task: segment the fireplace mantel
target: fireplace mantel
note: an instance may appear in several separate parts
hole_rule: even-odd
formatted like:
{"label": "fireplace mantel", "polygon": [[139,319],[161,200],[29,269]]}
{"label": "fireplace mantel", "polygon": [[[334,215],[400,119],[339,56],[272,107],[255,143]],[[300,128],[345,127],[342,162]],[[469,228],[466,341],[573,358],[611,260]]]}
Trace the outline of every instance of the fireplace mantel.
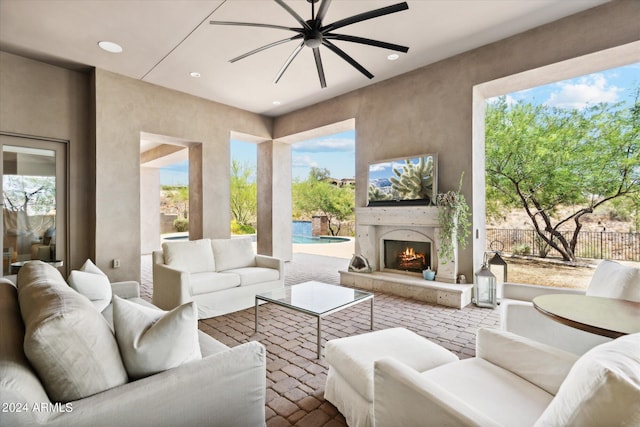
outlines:
{"label": "fireplace mantel", "polygon": [[438,207],[432,206],[398,206],[396,207],[365,207],[355,208],[356,221],[358,225],[371,225],[376,226],[380,225],[405,226],[439,227],[438,216]]}

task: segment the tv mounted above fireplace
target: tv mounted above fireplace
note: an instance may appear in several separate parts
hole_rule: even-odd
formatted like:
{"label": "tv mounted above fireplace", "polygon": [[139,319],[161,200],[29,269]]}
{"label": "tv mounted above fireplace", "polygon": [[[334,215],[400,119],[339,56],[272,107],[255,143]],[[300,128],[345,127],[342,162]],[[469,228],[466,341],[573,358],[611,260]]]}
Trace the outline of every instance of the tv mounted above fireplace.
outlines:
{"label": "tv mounted above fireplace", "polygon": [[412,204],[421,205],[434,205],[437,192],[437,154],[426,154],[413,157],[391,159],[370,164],[368,174],[368,206],[391,206]]}

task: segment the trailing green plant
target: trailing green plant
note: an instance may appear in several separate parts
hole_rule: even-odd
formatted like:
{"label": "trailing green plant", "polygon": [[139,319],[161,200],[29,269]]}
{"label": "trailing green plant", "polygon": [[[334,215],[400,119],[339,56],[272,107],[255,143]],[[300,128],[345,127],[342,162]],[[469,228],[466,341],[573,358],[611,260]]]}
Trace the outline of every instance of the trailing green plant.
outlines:
{"label": "trailing green plant", "polygon": [[188,219],[180,218],[174,219],[173,226],[176,232],[184,232],[189,231],[189,223]]}
{"label": "trailing green plant", "polygon": [[462,249],[466,248],[467,239],[470,234],[471,223],[469,219],[470,215],[470,210],[465,198],[461,191],[464,172],[460,178],[459,186],[457,191],[450,190],[444,193],[438,193],[436,199],[438,208],[439,232],[440,246],[438,250],[438,255],[442,262],[446,263],[453,260],[454,241]]}

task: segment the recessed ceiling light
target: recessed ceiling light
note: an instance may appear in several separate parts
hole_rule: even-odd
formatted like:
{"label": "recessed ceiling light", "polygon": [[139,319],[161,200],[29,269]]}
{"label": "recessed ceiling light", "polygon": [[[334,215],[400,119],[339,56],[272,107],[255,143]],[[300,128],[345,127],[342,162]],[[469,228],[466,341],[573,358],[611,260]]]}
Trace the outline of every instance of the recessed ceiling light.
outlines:
{"label": "recessed ceiling light", "polygon": [[399,55],[397,54],[391,54],[387,56],[387,59],[391,61],[394,61],[398,59],[399,57]]}
{"label": "recessed ceiling light", "polygon": [[190,75],[192,77],[197,78],[201,77],[201,74],[198,72],[191,72]]}
{"label": "recessed ceiling light", "polygon": [[276,100],[271,103],[275,106],[277,106],[281,105],[281,101]]}
{"label": "recessed ceiling light", "polygon": [[124,50],[121,46],[116,43],[108,41],[101,41],[97,43],[99,47],[104,50],[111,53],[120,53]]}

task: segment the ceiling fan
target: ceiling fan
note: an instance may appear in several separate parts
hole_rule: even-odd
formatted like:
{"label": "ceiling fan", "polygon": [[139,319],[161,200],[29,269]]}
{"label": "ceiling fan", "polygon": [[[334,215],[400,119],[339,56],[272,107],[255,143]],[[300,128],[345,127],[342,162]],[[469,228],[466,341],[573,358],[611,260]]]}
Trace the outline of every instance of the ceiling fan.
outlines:
{"label": "ceiling fan", "polygon": [[316,66],[321,87],[326,88],[326,81],[320,51],[320,46],[324,46],[333,52],[370,79],[375,76],[345,52],[334,44],[332,40],[345,41],[383,48],[406,53],[409,48],[404,46],[361,37],[334,33],[338,29],[359,22],[402,11],[408,9],[408,4],[404,2],[362,13],[324,25],[323,21],[332,0],[322,0],[316,15],[314,4],[320,0],[307,0],[311,5],[311,19],[306,21],[288,5],[282,0],[273,0],[295,18],[301,27],[297,28],[284,26],[258,23],[219,21],[210,21],[210,24],[270,28],[292,31],[296,33],[294,36],[273,42],[229,60],[232,63],[257,53],[290,41],[302,40],[285,62],[274,79],[274,84],[279,81],[291,63],[305,46],[313,49]]}

